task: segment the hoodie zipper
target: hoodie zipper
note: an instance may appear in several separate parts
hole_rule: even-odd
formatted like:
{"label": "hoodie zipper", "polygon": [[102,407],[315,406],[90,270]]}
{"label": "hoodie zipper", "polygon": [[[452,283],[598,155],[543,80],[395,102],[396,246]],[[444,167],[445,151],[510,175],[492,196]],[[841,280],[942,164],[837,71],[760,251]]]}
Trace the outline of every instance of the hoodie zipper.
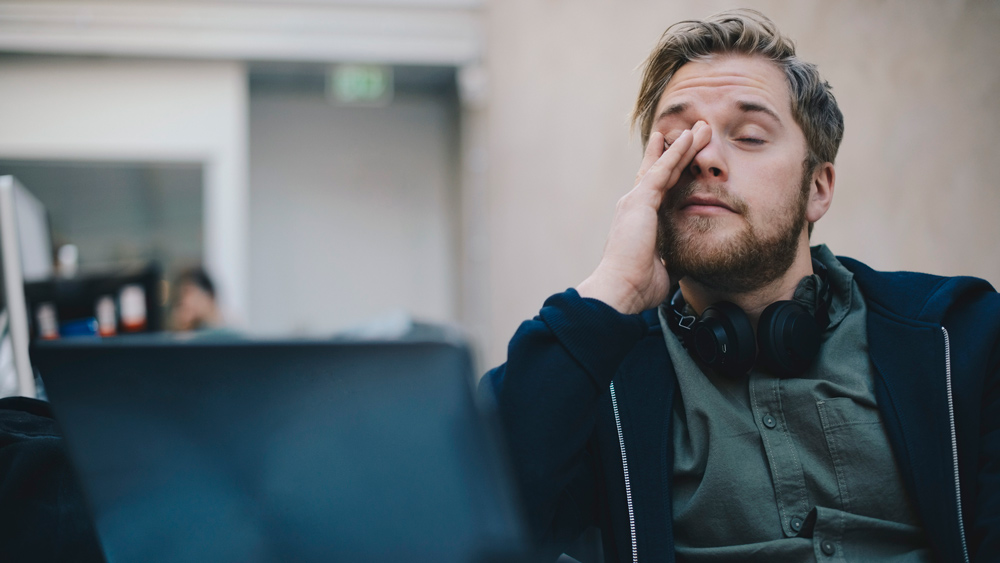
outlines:
{"label": "hoodie zipper", "polygon": [[947,395],[948,401],[952,452],[954,467],[955,490],[958,513],[958,519],[963,557],[964,563],[969,563],[969,559],[964,528],[960,488],[957,436],[954,412],[954,405],[952,387],[952,374],[950,356],[950,340],[946,327],[941,327],[944,336]]}
{"label": "hoodie zipper", "polygon": [[[625,445],[613,381],[610,385],[610,392],[622,458],[623,465],[624,479],[629,521],[633,562],[638,563],[636,531],[634,514]],[[963,548],[964,546],[964,534],[963,536]]]}

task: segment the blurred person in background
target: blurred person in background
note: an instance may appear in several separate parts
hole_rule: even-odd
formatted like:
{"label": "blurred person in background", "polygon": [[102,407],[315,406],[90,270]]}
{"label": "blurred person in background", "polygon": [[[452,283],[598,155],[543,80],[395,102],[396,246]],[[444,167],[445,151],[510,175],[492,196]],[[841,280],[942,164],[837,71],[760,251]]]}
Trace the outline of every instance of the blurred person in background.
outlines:
{"label": "blurred person in background", "polygon": [[949,278],[907,272],[879,273],[852,259],[836,256],[824,245],[809,248],[810,227],[830,209],[835,186],[835,161],[845,124],[830,87],[767,17],[752,10],[735,10],[669,27],[647,60],[634,113],[647,148],[632,190],[619,200],[602,258],[595,271],[575,288],[549,297],[536,318],[523,322],[509,344],[507,362],[484,376],[480,389],[496,399],[535,539],[560,549],[590,526],[601,528],[606,561],[1000,561],[1000,297],[985,280]]}
{"label": "blurred person in background", "polygon": [[215,286],[206,271],[200,266],[183,271],[178,277],[175,283],[175,292],[172,310],[170,316],[170,329],[180,332],[213,330],[222,328],[223,320],[216,298]]}

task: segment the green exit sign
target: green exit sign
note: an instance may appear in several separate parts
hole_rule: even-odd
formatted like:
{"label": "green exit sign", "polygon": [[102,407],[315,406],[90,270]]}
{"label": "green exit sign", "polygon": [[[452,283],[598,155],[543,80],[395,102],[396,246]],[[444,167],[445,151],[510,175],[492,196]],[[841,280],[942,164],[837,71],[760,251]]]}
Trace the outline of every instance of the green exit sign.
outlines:
{"label": "green exit sign", "polygon": [[345,64],[333,66],[328,74],[327,90],[328,96],[333,102],[342,105],[353,105],[376,106],[386,105],[392,100],[393,92],[393,75],[391,66],[379,65],[363,65]]}

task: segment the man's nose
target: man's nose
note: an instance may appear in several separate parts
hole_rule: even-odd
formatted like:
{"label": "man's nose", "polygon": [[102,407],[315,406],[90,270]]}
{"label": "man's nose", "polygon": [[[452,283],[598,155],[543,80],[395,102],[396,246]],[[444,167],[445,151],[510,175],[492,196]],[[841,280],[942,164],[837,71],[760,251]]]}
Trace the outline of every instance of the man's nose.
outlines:
{"label": "man's nose", "polygon": [[689,167],[689,171],[695,179],[723,181],[727,180],[728,172],[723,152],[722,144],[718,139],[717,134],[713,131],[712,137],[708,144],[700,151],[694,157]]}

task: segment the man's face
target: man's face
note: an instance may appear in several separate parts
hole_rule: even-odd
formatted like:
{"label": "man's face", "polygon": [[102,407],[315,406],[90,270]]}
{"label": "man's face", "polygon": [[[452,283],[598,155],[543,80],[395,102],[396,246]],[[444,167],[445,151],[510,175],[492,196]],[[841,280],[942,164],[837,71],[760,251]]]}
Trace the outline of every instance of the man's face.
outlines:
{"label": "man's face", "polygon": [[792,116],[789,90],[784,74],[775,64],[763,58],[734,55],[717,55],[712,60],[686,63],[672,77],[658,103],[652,130],[662,132],[668,144],[701,119],[713,129],[710,143],[700,151],[674,187],[669,190],[660,211],[659,234],[660,253],[675,280],[686,275],[712,289],[734,293],[755,290],[778,278],[789,269],[801,244],[809,245],[806,230],[806,206],[811,175],[805,175],[806,138]]}
{"label": "man's face", "polygon": [[214,312],[215,306],[212,296],[192,282],[182,282],[178,289],[177,299],[172,312],[172,321],[174,330],[184,331],[195,330],[205,327],[207,321]]}

